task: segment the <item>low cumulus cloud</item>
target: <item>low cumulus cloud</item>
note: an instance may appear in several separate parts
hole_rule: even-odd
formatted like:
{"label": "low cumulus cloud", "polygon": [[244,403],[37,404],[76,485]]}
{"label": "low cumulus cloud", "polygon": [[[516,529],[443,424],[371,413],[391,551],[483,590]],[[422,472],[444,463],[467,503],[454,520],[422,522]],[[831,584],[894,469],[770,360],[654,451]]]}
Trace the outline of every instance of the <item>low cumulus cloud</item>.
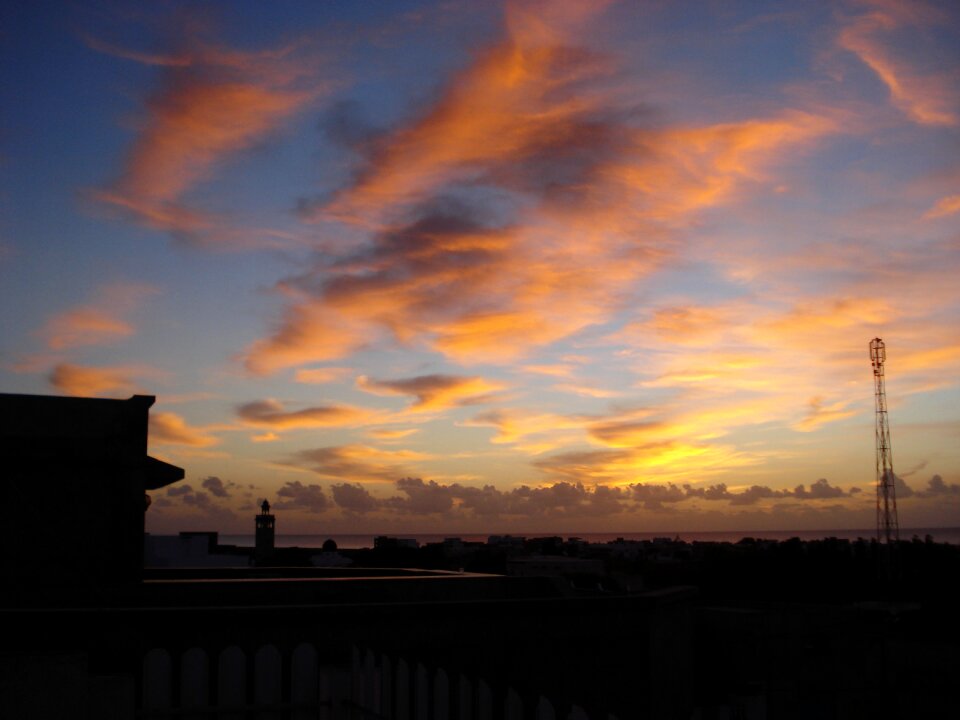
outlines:
{"label": "low cumulus cloud", "polygon": [[840,488],[831,486],[826,479],[822,478],[811,484],[809,490],[806,490],[803,485],[797,486],[793,492],[794,496],[799,499],[825,499],[843,497],[846,493]]}
{"label": "low cumulus cloud", "polygon": [[724,482],[703,487],[695,487],[688,484],[679,485],[671,483],[663,485],[638,483],[629,486],[632,497],[647,509],[658,510],[669,504],[679,503],[694,499],[700,499],[708,501],[724,501],[733,506],[741,506],[754,505],[764,500],[794,499],[799,500],[818,500],[851,496],[857,493],[856,487],[846,490],[832,485],[825,479],[818,479],[808,487],[802,484],[792,489],[775,489],[768,486],[754,485],[737,490],[731,490]]}
{"label": "low cumulus cloud", "polygon": [[952,497],[960,496],[960,484],[945,482],[940,474],[933,475],[928,482],[926,487],[920,490],[913,490],[901,476],[895,474],[894,490],[898,500],[909,498],[930,499],[946,499]]}
{"label": "low cumulus cloud", "polygon": [[231,497],[231,491],[240,487],[236,483],[230,482],[225,482],[216,476],[210,476],[201,481],[201,486],[213,496],[221,498],[227,498]]}
{"label": "low cumulus cloud", "polygon": [[304,509],[314,513],[324,512],[329,506],[329,502],[323,488],[316,484],[304,484],[299,481],[288,481],[277,491],[277,495],[280,499],[272,504],[276,509]]}
{"label": "low cumulus cloud", "polygon": [[926,489],[920,495],[927,497],[956,496],[960,495],[960,484],[954,483],[947,484],[940,475],[934,475],[930,480]]}
{"label": "low cumulus cloud", "polygon": [[[208,492],[204,490],[196,491],[190,483],[172,485],[167,488],[165,496],[160,496],[152,505],[169,508],[178,506],[198,515],[206,522],[221,524],[231,524],[236,521],[237,517],[233,510],[220,502],[227,499],[229,495],[220,495],[215,492]],[[207,478],[202,482],[202,486],[210,490],[211,486],[210,480],[220,480],[216,478]]]}
{"label": "low cumulus cloud", "polygon": [[349,513],[364,514],[376,510],[380,505],[379,501],[372,496],[366,488],[359,484],[340,483],[331,485],[331,494],[336,505]]}
{"label": "low cumulus cloud", "polygon": [[446,484],[410,477],[396,480],[395,485],[398,494],[379,499],[359,485],[342,484],[334,486],[334,497],[339,507],[351,512],[371,512],[377,510],[407,515],[428,516],[448,516],[458,512],[489,518],[504,516],[535,517],[547,515],[582,517],[614,514],[624,509],[625,492],[615,488],[597,488],[592,491],[581,485],[558,483],[543,487],[521,486],[508,491],[500,490],[491,485],[480,487],[465,486],[459,483]]}
{"label": "low cumulus cloud", "polygon": [[[911,498],[922,499],[946,499],[960,494],[960,484],[945,482],[940,474],[936,474],[932,476],[925,487],[918,490],[908,484],[905,479],[906,474],[902,475],[894,473],[894,492],[897,499],[902,500]],[[918,463],[918,469],[926,466],[927,462]]]}
{"label": "low cumulus cloud", "polygon": [[385,506],[400,513],[418,515],[447,514],[453,509],[456,486],[441,485],[433,481],[425,482],[419,478],[402,478],[396,482],[396,486],[403,494],[398,496],[394,496],[384,501]]}
{"label": "low cumulus cloud", "polygon": [[791,489],[777,490],[760,484],[732,491],[723,483],[704,487],[694,487],[690,485],[638,483],[622,487],[598,485],[591,488],[580,483],[560,482],[538,487],[525,485],[503,491],[491,485],[477,487],[454,483],[447,484],[408,476],[394,482],[395,494],[385,497],[376,496],[360,484],[341,483],[331,486],[334,504],[348,513],[365,514],[377,512],[422,516],[452,516],[459,513],[489,519],[501,517],[532,518],[546,517],[570,519],[611,516],[641,508],[651,511],[663,511],[689,501],[725,502],[731,506],[755,506],[764,501],[791,500],[812,501],[843,498],[855,495],[854,489],[846,490],[833,486],[825,479]]}

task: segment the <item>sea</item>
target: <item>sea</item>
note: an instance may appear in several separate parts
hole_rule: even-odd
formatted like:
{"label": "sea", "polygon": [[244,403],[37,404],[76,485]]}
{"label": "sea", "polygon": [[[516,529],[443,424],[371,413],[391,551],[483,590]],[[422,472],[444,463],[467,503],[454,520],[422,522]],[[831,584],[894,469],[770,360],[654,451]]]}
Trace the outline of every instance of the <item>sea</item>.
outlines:
{"label": "sea", "polygon": [[[456,537],[466,542],[486,542],[491,535],[509,535],[528,538],[558,536],[568,539],[575,537],[590,543],[603,544],[619,539],[639,541],[660,538],[679,539],[686,542],[737,542],[744,538],[751,538],[783,541],[795,537],[805,541],[833,538],[855,540],[859,538],[870,539],[876,536],[876,529],[836,529],[828,530],[699,531],[613,532],[560,533],[538,532],[525,533],[521,532],[476,534],[436,533],[417,533],[413,534],[389,533],[390,537],[416,540],[421,546],[430,543],[438,543],[448,538]],[[334,540],[340,549],[354,549],[373,548],[375,534],[276,534],[275,545],[279,547],[320,547],[328,539]],[[900,540],[925,539],[929,534],[934,542],[960,545],[960,527],[942,528],[900,528]],[[254,546],[256,537],[252,534],[220,534],[219,543],[246,547]]]}

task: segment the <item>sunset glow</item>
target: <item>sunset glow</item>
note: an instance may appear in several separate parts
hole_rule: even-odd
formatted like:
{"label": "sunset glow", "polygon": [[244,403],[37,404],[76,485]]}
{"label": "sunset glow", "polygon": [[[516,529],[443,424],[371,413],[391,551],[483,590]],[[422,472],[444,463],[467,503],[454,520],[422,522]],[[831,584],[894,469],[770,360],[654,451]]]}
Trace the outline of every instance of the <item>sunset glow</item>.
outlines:
{"label": "sunset glow", "polygon": [[874,523],[874,402],[868,342],[884,338],[893,451],[903,528],[960,526],[960,5],[920,0],[729,2],[425,1],[413,2],[231,3],[25,3],[6,11],[0,82],[0,252],[3,392],[112,397],[152,394],[150,454],[186,469],[186,479],[154,495],[146,529],[250,532],[257,501],[270,498],[282,533],[551,532],[871,528]]}

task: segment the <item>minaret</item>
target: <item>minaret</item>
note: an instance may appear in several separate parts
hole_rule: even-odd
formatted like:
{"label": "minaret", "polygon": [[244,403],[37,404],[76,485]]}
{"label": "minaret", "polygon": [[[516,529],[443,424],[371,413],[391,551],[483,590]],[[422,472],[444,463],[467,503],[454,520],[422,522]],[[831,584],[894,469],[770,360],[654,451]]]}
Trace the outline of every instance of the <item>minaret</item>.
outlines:
{"label": "minaret", "polygon": [[275,516],[270,513],[270,504],[265,498],[261,505],[261,512],[255,517],[255,546],[254,561],[256,565],[266,565],[271,561],[274,553],[275,527]]}

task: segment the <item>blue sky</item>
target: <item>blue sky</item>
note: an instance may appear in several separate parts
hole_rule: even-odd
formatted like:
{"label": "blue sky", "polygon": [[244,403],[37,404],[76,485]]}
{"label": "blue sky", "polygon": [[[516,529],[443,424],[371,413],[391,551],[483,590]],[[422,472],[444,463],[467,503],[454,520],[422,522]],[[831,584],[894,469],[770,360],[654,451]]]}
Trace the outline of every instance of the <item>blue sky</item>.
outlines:
{"label": "blue sky", "polygon": [[865,528],[873,526],[873,393],[867,345],[877,335],[887,341],[891,420],[903,526],[956,525],[960,515],[960,291],[955,280],[960,263],[960,16],[954,3],[870,0],[837,3],[522,2],[32,3],[5,9],[0,54],[0,316],[0,380],[4,391],[121,397],[154,393],[151,453],[186,468],[186,480],[154,497],[147,528],[246,530],[257,500],[271,498],[288,532],[511,531]]}

